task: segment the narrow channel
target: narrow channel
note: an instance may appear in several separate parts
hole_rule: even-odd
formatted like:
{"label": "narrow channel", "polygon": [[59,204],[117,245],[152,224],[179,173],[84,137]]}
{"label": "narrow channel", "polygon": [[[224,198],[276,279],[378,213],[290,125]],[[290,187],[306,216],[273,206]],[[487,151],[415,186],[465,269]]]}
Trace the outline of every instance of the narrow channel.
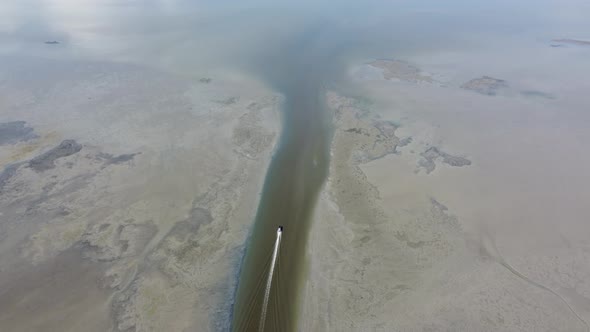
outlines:
{"label": "narrow channel", "polygon": [[327,175],[329,161],[330,127],[330,117],[325,108],[325,86],[334,66],[334,49],[327,49],[316,28],[286,48],[274,61],[266,61],[268,78],[284,96],[284,125],[278,148],[269,167],[252,234],[248,242],[239,278],[237,295],[233,310],[232,331],[258,331],[259,327],[266,281],[278,225],[284,226],[280,252],[270,293],[263,331],[292,331],[296,329],[297,311],[303,281],[305,262],[305,248],[309,231],[311,214],[319,191]]}

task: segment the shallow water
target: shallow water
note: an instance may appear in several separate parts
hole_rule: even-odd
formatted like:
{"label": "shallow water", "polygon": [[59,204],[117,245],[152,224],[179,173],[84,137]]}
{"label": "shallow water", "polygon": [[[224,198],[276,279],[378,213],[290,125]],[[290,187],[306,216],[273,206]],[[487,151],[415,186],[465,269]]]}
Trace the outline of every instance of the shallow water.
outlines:
{"label": "shallow water", "polygon": [[[306,269],[305,252],[311,214],[319,192],[327,175],[331,132],[331,119],[324,102],[325,90],[341,88],[348,91],[355,88],[346,82],[347,67],[373,58],[410,57],[421,58],[433,68],[457,61],[455,54],[467,49],[486,49],[492,47],[504,47],[517,53],[521,41],[547,42],[553,38],[579,36],[587,32],[588,22],[580,9],[589,7],[583,2],[570,1],[566,4],[526,1],[516,5],[511,2],[464,1],[440,2],[375,1],[363,2],[345,1],[260,1],[244,2],[222,1],[133,1],[13,0],[0,3],[0,53],[77,60],[101,60],[127,62],[156,68],[195,80],[212,75],[238,75],[253,76],[283,96],[283,131],[267,175],[261,200],[242,264],[233,312],[233,330],[238,331],[257,331],[263,291],[260,287],[279,225],[284,226],[284,233],[265,331],[288,331],[297,328],[299,302]],[[463,59],[466,63],[473,62],[473,67],[501,67],[503,63],[484,64],[476,59]],[[45,44],[56,40],[60,44]]]}

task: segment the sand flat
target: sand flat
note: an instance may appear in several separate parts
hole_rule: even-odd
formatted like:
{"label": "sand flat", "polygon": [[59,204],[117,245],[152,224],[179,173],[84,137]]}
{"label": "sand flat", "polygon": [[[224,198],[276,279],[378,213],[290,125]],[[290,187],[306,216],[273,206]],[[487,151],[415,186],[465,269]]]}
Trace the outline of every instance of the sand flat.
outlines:
{"label": "sand flat", "polygon": [[[582,235],[588,232],[587,219],[590,214],[584,202],[590,198],[586,170],[590,163],[584,152],[590,138],[584,128],[589,116],[576,107],[584,103],[577,86],[565,91],[560,82],[572,75],[568,71],[552,75],[552,81],[539,81],[548,91],[560,91],[560,99],[548,100],[530,99],[514,94],[499,96],[478,95],[462,91],[460,85],[424,86],[361,80],[363,99],[330,92],[327,99],[334,113],[335,132],[332,146],[330,174],[317,208],[309,247],[310,271],[304,308],[307,330],[356,331],[438,331],[442,330],[513,331],[549,331],[554,330],[587,331],[590,319],[589,266],[590,242]],[[395,153],[372,159],[360,158],[378,139],[361,134],[348,132],[349,128],[371,127],[377,121],[390,121],[398,124],[391,141]],[[462,161],[446,163],[440,154],[445,154]],[[508,81],[527,82],[526,77],[510,77]],[[399,145],[406,138],[411,138],[407,144]]]}
{"label": "sand flat", "polygon": [[[238,262],[256,206],[264,175],[279,129],[278,104],[281,98],[256,82],[225,81],[221,79],[205,84],[139,66],[106,62],[64,61],[35,58],[19,58],[21,66],[11,66],[16,58],[4,57],[0,70],[12,78],[1,83],[11,89],[0,89],[0,122],[23,121],[37,136],[32,137],[29,129],[20,141],[9,141],[1,146],[3,183],[0,198],[1,288],[11,290],[1,301],[0,326],[11,331],[26,331],[53,328],[65,331],[79,331],[82,325],[87,331],[180,330],[204,326],[213,331],[225,327],[217,325],[226,322],[236,281]],[[216,101],[232,97],[234,102],[221,104]],[[27,102],[15,98],[31,94]]]}

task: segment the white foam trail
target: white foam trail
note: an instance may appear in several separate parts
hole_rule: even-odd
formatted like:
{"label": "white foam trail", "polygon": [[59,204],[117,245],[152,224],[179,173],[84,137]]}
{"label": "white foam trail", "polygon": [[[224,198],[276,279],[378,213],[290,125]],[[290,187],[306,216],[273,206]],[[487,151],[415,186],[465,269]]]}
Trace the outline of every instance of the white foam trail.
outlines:
{"label": "white foam trail", "polygon": [[280,226],[277,230],[277,235],[275,243],[274,248],[271,264],[267,280],[267,283],[264,298],[261,316],[259,328],[259,332],[264,332],[264,328],[267,310],[268,304],[271,288],[274,271],[276,261],[278,257],[279,246],[282,234],[282,229]]}

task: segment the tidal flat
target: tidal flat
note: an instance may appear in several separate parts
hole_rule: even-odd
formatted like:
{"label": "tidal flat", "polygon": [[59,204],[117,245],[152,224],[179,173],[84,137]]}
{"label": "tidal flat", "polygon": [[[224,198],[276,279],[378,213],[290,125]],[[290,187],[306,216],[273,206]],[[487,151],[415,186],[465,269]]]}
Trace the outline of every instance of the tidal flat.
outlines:
{"label": "tidal flat", "polygon": [[[128,1],[11,0],[0,3],[0,331],[260,331],[325,331],[589,331],[590,316],[589,178],[590,104],[586,94],[590,89],[589,4],[579,0],[523,2],[351,1]],[[266,291],[268,268],[278,227],[283,226],[275,277]]]}

